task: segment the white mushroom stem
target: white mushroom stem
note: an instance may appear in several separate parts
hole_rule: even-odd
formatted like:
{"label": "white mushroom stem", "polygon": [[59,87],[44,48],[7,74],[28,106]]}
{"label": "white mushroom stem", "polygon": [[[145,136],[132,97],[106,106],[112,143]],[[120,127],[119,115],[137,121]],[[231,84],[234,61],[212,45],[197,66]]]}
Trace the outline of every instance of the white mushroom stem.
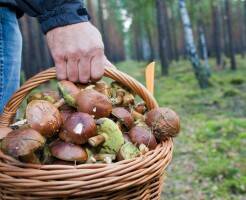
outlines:
{"label": "white mushroom stem", "polygon": [[114,159],[115,161],[116,157],[114,154],[97,154],[93,156],[95,157],[94,158],[98,161],[102,161],[108,164],[111,164]]}
{"label": "white mushroom stem", "polygon": [[105,142],[105,137],[102,135],[99,135],[92,137],[88,139],[88,142],[91,146],[96,147],[101,144]]}

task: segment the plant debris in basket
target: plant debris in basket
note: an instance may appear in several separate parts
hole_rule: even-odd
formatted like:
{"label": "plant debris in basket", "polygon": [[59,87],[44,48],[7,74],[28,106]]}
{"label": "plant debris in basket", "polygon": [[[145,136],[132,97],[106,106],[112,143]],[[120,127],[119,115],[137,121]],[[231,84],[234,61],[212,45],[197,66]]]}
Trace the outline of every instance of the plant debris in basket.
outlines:
{"label": "plant debris in basket", "polygon": [[176,136],[180,129],[180,121],[178,116],[174,111],[169,108],[156,108],[152,110],[148,110],[144,102],[137,103],[134,92],[117,82],[112,82],[110,85],[103,81],[88,85],[76,84],[69,81],[61,81],[57,83],[57,90],[51,90],[35,93],[28,97],[28,103],[26,109],[26,119],[15,123],[11,128],[0,128],[0,134],[1,148],[3,152],[23,162],[41,164],[59,164],[90,163],[110,163],[133,158],[140,156],[151,150],[155,149],[158,144],[170,137]]}

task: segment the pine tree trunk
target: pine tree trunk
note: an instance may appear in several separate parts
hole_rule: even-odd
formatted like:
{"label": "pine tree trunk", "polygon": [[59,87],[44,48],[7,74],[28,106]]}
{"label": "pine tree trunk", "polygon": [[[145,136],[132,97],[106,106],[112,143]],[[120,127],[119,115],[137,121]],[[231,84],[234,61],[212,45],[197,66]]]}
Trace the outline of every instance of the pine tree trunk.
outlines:
{"label": "pine tree trunk", "polygon": [[179,59],[179,53],[177,43],[178,38],[177,35],[177,29],[178,29],[175,19],[173,15],[173,10],[172,10],[171,25],[172,36],[173,46],[173,50],[174,58],[177,62]]}
{"label": "pine tree trunk", "polygon": [[199,26],[198,24],[199,34],[199,39],[201,48],[201,52],[202,58],[204,61],[204,66],[206,69],[206,70],[209,74],[210,76],[210,69],[208,61],[208,53],[206,41],[204,30],[204,26],[202,22],[200,20]]}
{"label": "pine tree trunk", "polygon": [[217,68],[220,69],[221,69],[222,65],[221,46],[221,39],[220,20],[219,20],[220,18],[218,5],[216,5],[216,2],[212,2],[212,14],[213,32],[213,44],[215,52]]}
{"label": "pine tree trunk", "polygon": [[169,61],[173,60],[173,50],[172,39],[170,30],[170,26],[168,12],[168,8],[166,4],[166,0],[164,0],[163,3],[164,9],[163,7],[164,13],[165,25],[166,33],[167,41],[168,51],[169,49],[168,54],[168,59]]}
{"label": "pine tree trunk", "polygon": [[98,0],[98,19],[100,31],[103,39],[104,45],[105,53],[107,57],[111,57],[109,49],[109,44],[108,40],[107,33],[104,20],[104,16],[103,12],[105,5],[105,4],[104,0]]}
{"label": "pine tree trunk", "polygon": [[168,67],[169,63],[168,63],[167,40],[167,35],[165,31],[165,24],[164,7],[163,0],[155,0],[156,4],[157,16],[157,23],[158,33],[159,53],[162,69],[161,71],[162,75],[168,75]]}
{"label": "pine tree trunk", "polygon": [[154,43],[153,38],[151,32],[151,27],[148,25],[146,25],[147,40],[148,40],[150,52],[149,61],[153,61],[155,57],[154,47]]}
{"label": "pine tree trunk", "polygon": [[92,23],[93,24],[96,26],[98,25],[97,20],[95,9],[94,4],[93,6],[93,1],[91,0],[87,0],[87,6],[90,17],[91,15],[91,20],[90,20]]}
{"label": "pine tree trunk", "polygon": [[243,31],[244,35],[243,33],[244,39],[244,44],[243,45],[244,49],[243,47],[244,54],[245,56],[246,50],[246,1],[243,2],[244,6],[244,10],[243,8],[244,12],[243,11],[244,14],[243,19],[244,17],[243,22],[242,26],[244,27],[244,33]]}
{"label": "pine tree trunk", "polygon": [[239,37],[237,43],[238,49],[238,51],[241,55],[243,59],[244,57],[244,38],[245,40],[244,31],[243,20],[242,9],[240,0],[237,4],[237,5],[238,23],[237,22]]}
{"label": "pine tree trunk", "polygon": [[230,4],[229,0],[225,0],[226,19],[227,24],[228,38],[229,55],[231,64],[231,68],[232,70],[236,70],[236,64],[235,55],[234,44],[232,32],[231,14],[231,12]]}
{"label": "pine tree trunk", "polygon": [[192,30],[190,20],[186,7],[185,0],[179,0],[179,6],[184,29],[185,38],[186,46],[187,51],[194,70],[195,75],[201,88],[207,88],[209,85],[209,71],[203,66],[202,66],[198,56],[194,42]]}

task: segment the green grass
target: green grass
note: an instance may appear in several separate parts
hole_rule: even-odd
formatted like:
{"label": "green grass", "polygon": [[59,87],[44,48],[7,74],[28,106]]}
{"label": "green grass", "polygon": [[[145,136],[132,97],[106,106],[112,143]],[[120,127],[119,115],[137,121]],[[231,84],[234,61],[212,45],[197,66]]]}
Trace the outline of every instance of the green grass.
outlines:
{"label": "green grass", "polygon": [[[183,199],[215,199],[228,200],[233,199],[237,200],[246,199],[246,94],[246,61],[237,56],[238,70],[234,72],[227,68],[221,71],[212,68],[211,87],[205,90],[200,89],[194,76],[190,63],[187,61],[173,62],[170,67],[170,72],[168,77],[161,77],[159,65],[157,66],[155,84],[155,96],[160,105],[170,107],[179,113],[181,120],[182,130],[179,136],[175,140],[175,146],[174,157],[172,162],[168,169],[168,175],[165,182],[164,190],[162,197],[166,199],[178,200]],[[144,67],[148,64],[131,61],[117,64],[119,69],[126,72],[144,84]],[[209,64],[214,65],[214,60],[211,60]]]}

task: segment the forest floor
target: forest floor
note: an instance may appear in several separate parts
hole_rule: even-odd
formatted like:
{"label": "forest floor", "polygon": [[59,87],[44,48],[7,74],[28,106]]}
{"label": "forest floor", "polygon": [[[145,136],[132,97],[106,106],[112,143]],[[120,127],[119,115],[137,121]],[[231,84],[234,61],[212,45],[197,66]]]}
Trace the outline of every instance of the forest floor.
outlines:
{"label": "forest floor", "polygon": [[[170,73],[168,77],[161,77],[158,68],[155,83],[155,96],[161,106],[171,107],[180,115],[181,119],[182,130],[179,136],[175,140],[175,147],[173,159],[167,170],[167,174],[161,199],[176,200],[241,200],[246,199],[246,97],[246,61],[238,57],[238,71],[232,71],[227,67],[226,69],[219,71],[212,67],[211,87],[205,90],[199,89],[190,64],[188,61],[183,61],[172,63],[170,67]],[[144,67],[147,63],[142,63],[131,61],[117,64],[119,69],[126,72],[140,81],[144,83]],[[210,63],[213,67],[215,62],[211,59]]]}

